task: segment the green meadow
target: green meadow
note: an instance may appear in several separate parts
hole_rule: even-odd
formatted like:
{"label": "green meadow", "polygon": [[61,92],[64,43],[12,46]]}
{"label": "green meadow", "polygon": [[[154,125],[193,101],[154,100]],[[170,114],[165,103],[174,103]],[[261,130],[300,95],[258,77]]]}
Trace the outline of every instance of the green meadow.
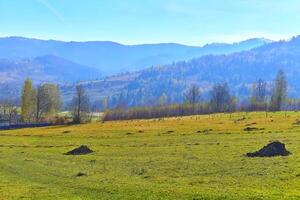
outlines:
{"label": "green meadow", "polygon": [[[296,112],[283,113],[279,112],[266,114],[259,113],[247,113],[221,114],[145,120],[119,121],[68,126],[58,126],[4,131],[0,131],[0,199],[110,199],[150,199],[157,200],[161,199],[218,200],[293,200],[300,199],[300,121],[300,113]],[[277,140],[283,142],[292,155],[285,157],[257,158],[247,158],[245,154],[259,149],[270,142]],[[88,155],[73,156],[63,154],[81,145],[86,145],[95,152]],[[247,131],[247,127],[251,127],[251,131]]]}

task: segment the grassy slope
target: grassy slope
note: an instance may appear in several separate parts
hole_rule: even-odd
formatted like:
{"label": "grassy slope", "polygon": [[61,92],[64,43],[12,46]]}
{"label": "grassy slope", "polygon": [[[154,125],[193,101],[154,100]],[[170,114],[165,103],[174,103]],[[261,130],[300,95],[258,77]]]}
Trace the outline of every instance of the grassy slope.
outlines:
{"label": "grassy slope", "polygon": [[[253,113],[246,115],[246,119],[242,119],[242,114],[236,113],[230,120],[229,115],[199,116],[158,120],[150,120],[98,123],[76,126],[52,127],[6,131],[0,131],[0,199],[156,199],[245,199],[300,199],[300,126],[292,125],[298,117],[298,113],[289,113],[286,119],[282,113],[275,113],[266,119],[264,113]],[[272,140],[279,140],[285,143],[288,149],[293,155],[286,157],[262,158],[245,158],[244,154],[258,149]],[[86,143],[95,153],[83,156],[67,156],[62,153]],[[257,131],[249,132],[242,131],[249,123],[257,123],[250,126],[265,129]],[[77,172],[84,172],[88,176],[76,177]],[[195,133],[206,129],[213,129],[207,133]]]}

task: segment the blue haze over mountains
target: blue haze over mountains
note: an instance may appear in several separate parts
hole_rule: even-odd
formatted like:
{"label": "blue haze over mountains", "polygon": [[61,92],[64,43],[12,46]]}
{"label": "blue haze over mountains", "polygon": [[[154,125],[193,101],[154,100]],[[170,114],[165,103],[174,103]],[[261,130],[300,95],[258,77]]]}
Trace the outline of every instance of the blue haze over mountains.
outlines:
{"label": "blue haze over mountains", "polygon": [[[201,47],[194,47],[176,44],[123,45],[111,42],[74,42],[48,41],[15,37],[0,38],[0,78],[2,95],[13,91],[9,89],[11,84],[21,84],[20,80],[30,76],[35,82],[49,81],[61,83],[63,96],[66,101],[70,100],[75,86],[71,84],[79,80],[92,97],[92,101],[99,101],[102,97],[110,96],[112,105],[121,99],[132,105],[154,104],[159,96],[166,94],[170,102],[179,102],[183,100],[182,94],[190,84],[199,84],[204,96],[208,95],[210,88],[214,83],[227,81],[233,94],[244,97],[248,95],[253,82],[261,78],[271,82],[279,69],[285,70],[288,78],[290,96],[297,96],[300,86],[300,37],[296,37],[288,41],[273,42],[262,39],[251,39],[243,42],[231,44],[212,44]],[[14,94],[19,94],[18,88]],[[112,75],[123,72],[122,74]]]}
{"label": "blue haze over mountains", "polygon": [[177,61],[185,60],[204,55],[213,54],[226,54],[246,50],[257,47],[269,42],[269,40],[259,39],[252,39],[238,43],[230,44],[216,43],[203,46],[204,47],[189,46],[173,43],[153,44],[131,45],[123,45],[118,43],[105,41],[85,42],[66,42],[51,40],[41,40],[18,37],[10,37],[6,38],[0,38],[0,59],[12,59],[29,58],[33,59],[37,57],[48,55],[59,57],[81,65],[95,68],[101,71],[103,75],[111,75],[117,73],[143,69],[155,65],[168,64]]}
{"label": "blue haze over mountains", "polygon": [[[245,51],[224,55],[210,55],[204,56],[185,62],[185,61],[153,68],[142,71],[139,76],[129,83],[127,87],[123,89],[123,93],[121,97],[127,97],[127,100],[133,105],[137,105],[153,103],[162,93],[169,97],[171,102],[182,102],[184,96],[184,92],[190,85],[195,84],[200,86],[204,96],[208,96],[213,84],[223,82],[227,82],[231,90],[231,93],[241,99],[248,98],[252,88],[252,84],[260,79],[267,80],[270,89],[276,75],[279,70],[283,70],[287,76],[288,84],[288,89],[290,97],[299,97],[300,85],[300,35],[288,41],[281,41],[266,44],[260,47]],[[144,99],[150,100],[150,102],[143,102]],[[140,101],[135,100],[140,98]]]}
{"label": "blue haze over mountains", "polygon": [[[121,102],[126,102],[129,106],[148,105],[156,104],[159,97],[164,94],[168,97],[168,102],[183,102],[185,90],[192,84],[197,84],[201,87],[203,98],[208,97],[213,84],[220,82],[227,82],[233,95],[237,96],[241,100],[249,97],[253,83],[259,79],[263,79],[268,82],[268,88],[272,88],[272,83],[278,71],[283,70],[287,76],[289,97],[299,97],[300,85],[300,35],[287,41],[272,42],[250,50],[224,55],[208,55],[200,57],[187,61],[183,61],[161,66],[153,67],[132,73],[123,74],[118,76],[110,77],[101,80],[82,83],[86,88],[97,100],[110,95],[111,106],[115,106]],[[71,88],[65,88],[68,92]]]}

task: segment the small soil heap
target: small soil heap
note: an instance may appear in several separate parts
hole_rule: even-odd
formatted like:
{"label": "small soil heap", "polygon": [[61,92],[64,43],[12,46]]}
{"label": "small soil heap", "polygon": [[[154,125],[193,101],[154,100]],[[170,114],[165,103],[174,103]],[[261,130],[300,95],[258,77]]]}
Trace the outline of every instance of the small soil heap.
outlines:
{"label": "small soil heap", "polygon": [[258,128],[254,127],[248,127],[244,128],[244,131],[249,131],[247,132],[251,131],[255,131],[260,130]]}
{"label": "small soil heap", "polygon": [[251,153],[247,153],[246,156],[249,157],[265,157],[282,156],[287,156],[292,153],[286,150],[285,146],[286,145],[278,141],[275,141],[265,146],[261,149],[258,151]]}
{"label": "small soil heap", "polygon": [[67,155],[83,155],[92,153],[93,151],[90,149],[85,145],[81,145],[81,146],[70,151],[64,154]]}

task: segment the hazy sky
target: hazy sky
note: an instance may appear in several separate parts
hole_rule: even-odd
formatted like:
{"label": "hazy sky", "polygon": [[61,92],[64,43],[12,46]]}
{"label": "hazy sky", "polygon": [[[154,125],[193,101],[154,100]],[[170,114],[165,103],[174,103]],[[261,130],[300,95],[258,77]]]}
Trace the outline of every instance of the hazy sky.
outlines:
{"label": "hazy sky", "polygon": [[46,39],[73,40],[83,41],[90,40],[107,40],[130,44],[144,43],[175,42],[193,45],[200,45],[211,42],[232,42],[254,37],[264,37],[272,39],[285,39],[300,34],[300,0],[0,0],[0,36],[22,36]]}

